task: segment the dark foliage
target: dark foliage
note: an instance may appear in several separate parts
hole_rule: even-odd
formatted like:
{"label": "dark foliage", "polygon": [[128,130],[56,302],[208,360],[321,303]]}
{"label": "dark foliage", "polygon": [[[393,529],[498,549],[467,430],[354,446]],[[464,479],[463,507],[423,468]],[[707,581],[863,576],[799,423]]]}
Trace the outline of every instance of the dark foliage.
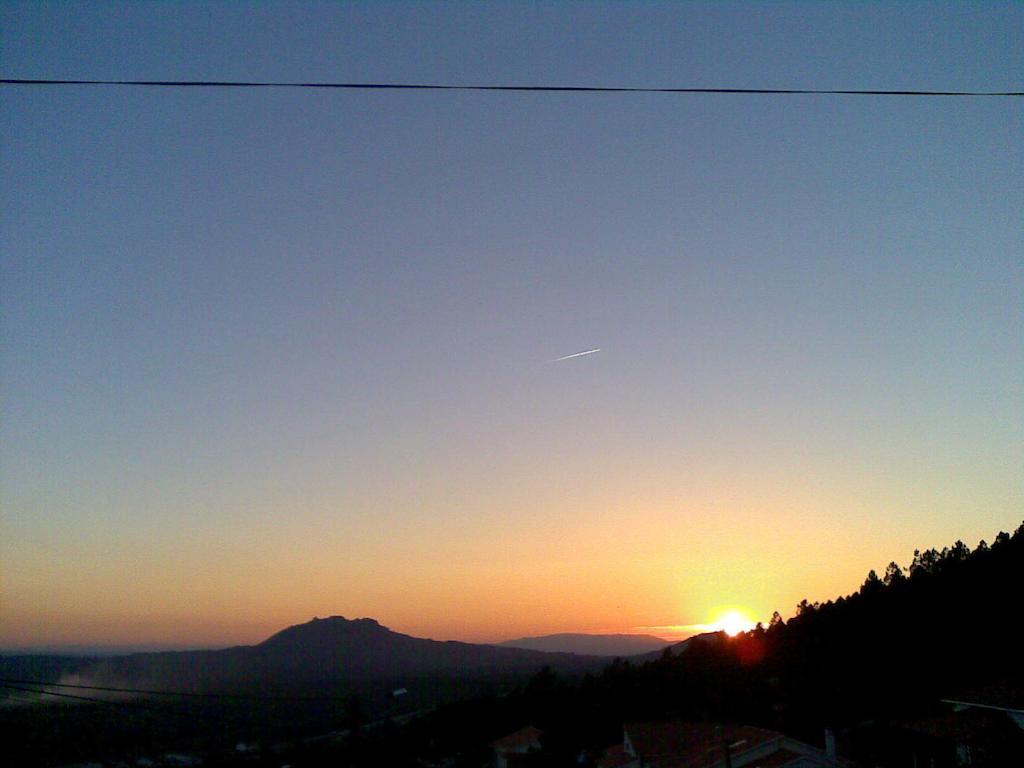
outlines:
{"label": "dark foliage", "polygon": [[[840,731],[845,755],[875,766],[910,765],[914,756],[937,767],[957,764],[951,735],[942,731],[953,710],[939,700],[996,683],[1017,691],[1024,689],[1019,637],[1010,627],[1024,583],[1024,525],[1012,535],[1000,534],[990,548],[983,543],[973,551],[959,542],[945,549],[916,552],[908,572],[891,562],[881,578],[872,570],[858,591],[823,604],[801,601],[788,623],[776,612],[768,625],[731,639],[718,634],[641,664],[617,659],[600,673],[568,680],[546,670],[509,695],[441,707],[406,731],[410,752],[435,760],[477,758],[489,740],[532,723],[545,731],[544,749],[523,764],[573,766],[580,755],[598,756],[603,748],[620,739],[623,722],[665,719],[746,723],[776,729],[820,746],[826,726]],[[1024,734],[1006,718],[980,716],[972,764],[998,767],[1024,748]],[[970,716],[955,716],[961,726]]]}
{"label": "dark foliage", "polygon": [[[941,698],[969,699],[971,691],[996,684],[1011,692],[1024,690],[1019,634],[1013,624],[1024,585],[1024,524],[1012,536],[1004,533],[972,550],[960,542],[941,550],[917,551],[906,570],[891,562],[880,577],[872,570],[858,591],[825,603],[801,602],[788,622],[776,613],[768,624],[734,638],[713,634],[648,659],[614,661],[598,672],[572,676],[545,667],[525,683],[495,676],[471,689],[444,676],[420,680],[421,701],[400,711],[378,688],[350,689],[350,699],[339,705],[208,703],[177,704],[179,715],[168,717],[153,709],[86,705],[10,710],[0,720],[0,739],[10,746],[34,731],[42,748],[22,764],[52,764],[69,759],[151,754],[174,747],[205,756],[208,765],[371,766],[481,766],[488,761],[490,741],[530,724],[544,730],[543,749],[525,760],[524,766],[578,765],[581,756],[592,761],[605,747],[621,739],[623,722],[666,719],[744,723],[772,728],[820,746],[825,726],[839,731],[846,756],[877,766],[907,765],[923,754],[937,768],[956,765],[951,736],[954,728],[972,728],[973,766],[1002,766],[1024,747],[1024,733],[1004,718],[993,723],[987,715],[955,716]],[[233,753],[234,739],[256,741],[263,749],[253,756]],[[330,738],[308,738],[332,731]]]}

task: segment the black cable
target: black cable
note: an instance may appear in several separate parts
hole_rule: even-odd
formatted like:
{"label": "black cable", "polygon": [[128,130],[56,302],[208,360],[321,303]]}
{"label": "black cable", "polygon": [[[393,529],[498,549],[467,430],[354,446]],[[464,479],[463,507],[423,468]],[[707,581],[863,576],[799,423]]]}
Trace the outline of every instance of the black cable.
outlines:
{"label": "black cable", "polygon": [[48,696],[51,696],[74,700],[118,706],[123,705],[130,705],[147,709],[165,714],[169,713],[180,714],[186,714],[170,709],[151,706],[143,702],[137,701],[117,701],[106,699],[63,693],[52,691],[32,689],[8,684],[4,683],[0,683],[0,688]]}
{"label": "black cable", "polygon": [[705,88],[576,86],[516,85],[467,85],[445,84],[332,82],[220,81],[176,80],[98,80],[76,79],[27,79],[5,78],[0,80],[0,85],[47,86],[122,86],[176,88],[298,88],[364,90],[498,91],[505,92],[612,93],[713,94],[793,95],[843,95],[921,97],[1024,97],[1024,91],[897,90],[875,89],[806,89],[772,88]]}
{"label": "black cable", "polygon": [[[0,689],[61,698],[76,701],[119,707],[128,706],[146,710],[165,716],[169,715],[181,717],[194,722],[196,717],[196,712],[177,709],[169,701],[167,706],[155,706],[147,702],[136,699],[124,699],[118,700],[64,693],[50,690],[41,690],[0,682]],[[250,713],[247,718],[239,712],[229,713],[205,710],[202,714],[207,717],[211,715],[219,720],[222,724],[235,726],[247,727],[259,719]],[[52,686],[48,683],[38,683],[38,685]],[[34,703],[40,704],[39,700],[35,698]],[[114,691],[120,689],[100,689]]]}
{"label": "black cable", "polygon": [[53,683],[35,680],[11,679],[0,678],[0,687],[11,687],[6,684],[44,686],[54,688],[59,688],[145,695],[203,698],[278,701],[304,701],[308,702],[325,701],[348,701],[351,697],[337,696],[278,696],[258,694],[231,693],[190,692],[144,689],[111,687],[73,684]]}

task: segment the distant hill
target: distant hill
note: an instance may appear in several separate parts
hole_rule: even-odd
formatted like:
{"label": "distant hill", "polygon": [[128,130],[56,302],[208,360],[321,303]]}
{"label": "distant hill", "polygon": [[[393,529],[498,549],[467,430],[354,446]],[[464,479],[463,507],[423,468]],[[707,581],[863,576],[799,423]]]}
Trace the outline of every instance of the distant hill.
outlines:
{"label": "distant hill", "polygon": [[400,683],[408,679],[433,677],[472,678],[500,675],[530,675],[545,667],[569,674],[600,669],[605,658],[419,638],[392,631],[371,618],[350,619],[335,616],[288,627],[256,645],[208,651],[145,653],[101,660],[78,671],[77,678],[106,685],[143,688],[169,688],[181,691],[244,690],[259,687],[300,689],[312,685],[342,686],[350,682],[385,681]]}
{"label": "distant hill", "polygon": [[615,656],[624,657],[660,651],[672,643],[651,635],[558,633],[544,636],[528,637],[505,641],[498,644],[503,647],[526,649],[547,652],[557,652],[601,656]]}
{"label": "distant hill", "polygon": [[[667,646],[672,656],[677,656],[698,645],[705,646],[713,646],[728,639],[728,635],[723,631],[713,631],[692,636],[682,641]],[[658,650],[645,653],[633,660],[640,662],[655,660],[661,658],[665,651],[664,647]]]}
{"label": "distant hill", "polygon": [[550,653],[461,642],[423,639],[395,632],[368,618],[350,620],[337,616],[287,628],[254,648],[265,661],[292,669],[344,670],[348,676],[384,676],[463,673],[498,670],[502,671],[525,670],[533,672],[547,665],[568,670],[601,666],[597,659],[578,659],[569,654]]}

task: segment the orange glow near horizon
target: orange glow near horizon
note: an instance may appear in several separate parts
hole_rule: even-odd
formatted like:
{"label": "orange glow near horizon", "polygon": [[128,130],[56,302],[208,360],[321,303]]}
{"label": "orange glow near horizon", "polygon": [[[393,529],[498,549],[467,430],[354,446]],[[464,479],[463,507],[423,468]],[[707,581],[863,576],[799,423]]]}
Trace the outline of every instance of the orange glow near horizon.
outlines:
{"label": "orange glow near horizon", "polygon": [[[709,630],[742,631],[778,611],[787,618],[801,599],[825,600],[855,591],[869,570],[906,557],[919,542],[951,540],[946,530],[921,538],[906,525],[849,526],[840,534],[815,513],[818,503],[793,492],[769,494],[765,485],[733,483],[722,503],[710,480],[678,480],[666,490],[650,491],[629,475],[637,466],[608,467],[594,483],[566,501],[562,488],[537,482],[531,497],[520,487],[490,497],[470,487],[426,488],[417,508],[399,490],[382,491],[358,508],[364,513],[340,519],[341,495],[294,510],[266,501],[245,512],[250,523],[242,528],[216,519],[200,519],[187,539],[154,523],[123,547],[108,547],[115,531],[98,528],[45,548],[5,548],[0,587],[0,648],[77,644],[224,645],[257,643],[288,626],[331,615],[373,618],[396,632],[435,639],[490,643],[520,637],[570,632],[651,634],[674,642]],[[838,500],[836,509],[853,512],[858,505]],[[371,514],[379,502],[387,512]]]}
{"label": "orange glow near horizon", "polygon": [[643,627],[634,627],[631,631],[640,634],[652,634],[670,641],[680,641],[692,636],[703,633],[723,631],[731,637],[752,629],[756,626],[757,620],[751,617],[751,613],[745,608],[737,606],[729,606],[713,610],[714,620],[707,623],[649,626]]}
{"label": "orange glow near horizon", "polygon": [[757,622],[751,619],[743,610],[737,609],[729,609],[720,614],[711,626],[718,630],[724,631],[728,636],[733,637],[743,632],[749,631],[755,627]]}
{"label": "orange glow near horizon", "polygon": [[[979,542],[1018,528],[1024,507],[1024,310],[1018,209],[1024,207],[1018,113],[1004,100],[973,100],[970,114],[858,109],[855,120],[836,120],[831,101],[706,98],[609,98],[388,92],[295,98],[303,109],[280,109],[271,92],[188,98],[185,110],[168,91],[155,109],[140,90],[74,89],[74,121],[54,89],[5,88],[0,246],[0,650],[87,646],[201,647],[255,644],[315,617],[369,618],[410,637],[483,643],[563,633],[648,634],[671,641],[793,617],[797,605],[846,597],[893,561],[906,568],[917,551]],[[605,47],[616,82],[665,81],[705,66],[704,29],[750,79],[785,82],[790,66],[771,54],[855,28],[865,63],[890,55],[889,21],[921,60],[923,83],[960,83],[961,19],[922,6],[877,23],[878,8],[816,10],[811,32],[771,6],[772,24],[709,2],[585,8],[550,2],[541,15],[480,3],[465,22],[454,5],[321,3],[303,9],[233,2],[211,19],[200,3],[176,9],[173,26],[159,3],[4,4],[6,71],[71,72],[98,51],[116,51],[125,71],[155,72],[188,42],[196,73],[220,73],[226,60],[285,79],[320,72],[322,38],[346,51],[381,50],[392,69],[428,81],[485,81],[475,62],[481,48],[497,81],[532,60],[537,45],[552,83],[591,79],[577,64]],[[971,13],[970,40],[990,41],[970,72],[1020,71],[1020,53],[1002,30],[1024,27],[1024,2],[1007,25],[1005,7]],[[874,70],[839,57],[822,63],[821,82],[872,82]],[[766,27],[764,70],[736,44]],[[247,32],[222,49],[198,44],[228,25]],[[126,47],[119,17],[142,36]]]}

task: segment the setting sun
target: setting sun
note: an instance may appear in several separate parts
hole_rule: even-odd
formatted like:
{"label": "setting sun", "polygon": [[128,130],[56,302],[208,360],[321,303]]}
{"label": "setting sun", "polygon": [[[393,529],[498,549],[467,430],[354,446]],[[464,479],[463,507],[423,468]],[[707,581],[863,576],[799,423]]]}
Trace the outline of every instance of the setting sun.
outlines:
{"label": "setting sun", "polygon": [[756,622],[750,619],[748,615],[739,610],[734,609],[723,612],[711,626],[717,631],[723,631],[731,637],[752,629],[756,626]]}

